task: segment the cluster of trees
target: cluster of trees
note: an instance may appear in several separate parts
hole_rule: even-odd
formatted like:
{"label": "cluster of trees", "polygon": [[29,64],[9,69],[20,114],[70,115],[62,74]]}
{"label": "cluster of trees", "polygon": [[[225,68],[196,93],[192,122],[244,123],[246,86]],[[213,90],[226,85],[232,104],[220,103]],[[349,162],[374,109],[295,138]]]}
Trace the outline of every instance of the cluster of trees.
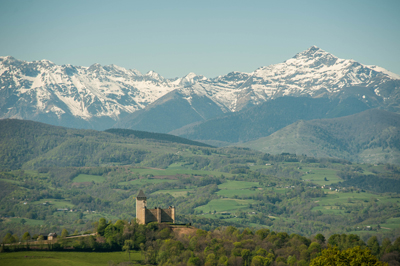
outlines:
{"label": "cluster of trees", "polygon": [[[276,232],[265,229],[255,231],[248,228],[241,230],[231,226],[220,227],[212,231],[206,231],[186,226],[171,226],[167,224],[152,223],[145,225],[139,225],[135,221],[129,222],[120,219],[114,223],[103,218],[93,224],[96,236],[73,238],[65,238],[69,234],[66,230],[61,233],[61,238],[49,248],[55,250],[72,249],[86,251],[101,251],[124,250],[128,252],[135,250],[141,252],[143,260],[146,264],[157,265],[262,265],[385,265],[384,261],[392,265],[400,264],[400,237],[393,242],[385,238],[380,245],[375,235],[365,243],[357,235],[349,234],[335,234],[326,239],[321,233],[309,238],[296,234],[288,234],[284,232]],[[3,243],[10,243],[18,241],[28,241],[31,237],[27,231],[20,239],[9,234],[3,239]],[[3,250],[17,249],[17,246],[2,246]]]}

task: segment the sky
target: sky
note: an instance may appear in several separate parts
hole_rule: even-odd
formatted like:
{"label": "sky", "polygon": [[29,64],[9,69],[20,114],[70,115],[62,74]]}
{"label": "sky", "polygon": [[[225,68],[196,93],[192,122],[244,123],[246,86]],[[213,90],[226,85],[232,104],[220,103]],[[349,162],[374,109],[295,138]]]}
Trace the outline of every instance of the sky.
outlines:
{"label": "sky", "polygon": [[314,45],[340,58],[353,59],[363,64],[380,66],[400,75],[400,0],[292,1],[233,1],[152,1],[117,0],[109,1],[70,0],[66,1],[56,0],[0,0],[0,56],[10,55],[18,59],[28,61],[46,59],[60,65],[67,64],[87,66],[97,63],[104,65],[114,64],[129,69],[136,69],[143,73],[152,70],[167,78],[181,77],[191,72],[211,78],[234,71],[251,72],[260,67],[283,62]]}

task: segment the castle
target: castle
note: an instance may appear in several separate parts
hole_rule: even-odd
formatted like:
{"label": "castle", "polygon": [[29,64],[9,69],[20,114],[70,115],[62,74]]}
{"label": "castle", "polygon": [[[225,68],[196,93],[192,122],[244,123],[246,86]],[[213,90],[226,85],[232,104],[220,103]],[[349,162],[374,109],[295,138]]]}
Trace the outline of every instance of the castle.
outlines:
{"label": "castle", "polygon": [[140,190],[140,191],[136,198],[136,214],[137,222],[140,224],[146,224],[152,222],[156,222],[160,223],[165,222],[175,223],[175,207],[171,206],[167,209],[156,208],[154,209],[147,209],[147,202],[146,200],[147,198],[142,190]]}

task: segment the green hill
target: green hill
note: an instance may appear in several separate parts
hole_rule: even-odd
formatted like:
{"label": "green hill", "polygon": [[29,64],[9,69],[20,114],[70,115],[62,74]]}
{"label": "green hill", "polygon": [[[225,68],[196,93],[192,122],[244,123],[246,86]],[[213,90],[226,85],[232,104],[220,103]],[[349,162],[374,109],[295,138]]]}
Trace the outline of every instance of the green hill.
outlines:
{"label": "green hill", "polygon": [[[145,160],[151,160],[155,155],[160,156],[171,152],[171,146],[182,145],[190,145],[208,147],[212,147],[205,144],[166,134],[161,134],[139,131],[115,129],[111,129],[105,132],[90,130],[69,129],[31,121],[11,119],[0,120],[0,168],[7,169],[17,169],[22,168],[26,169],[58,166],[62,167],[71,166],[79,167],[84,166],[94,166],[111,163],[126,164],[139,163]],[[154,151],[158,151],[157,155]]]}
{"label": "green hill", "polygon": [[261,138],[257,140],[241,144],[238,146],[248,147],[257,150],[274,154],[285,152],[300,154],[317,157],[334,157],[361,162],[375,163],[379,162],[400,164],[400,115],[395,113],[375,109],[371,109],[357,114],[339,118],[314,120],[308,121],[298,121],[266,137]]}

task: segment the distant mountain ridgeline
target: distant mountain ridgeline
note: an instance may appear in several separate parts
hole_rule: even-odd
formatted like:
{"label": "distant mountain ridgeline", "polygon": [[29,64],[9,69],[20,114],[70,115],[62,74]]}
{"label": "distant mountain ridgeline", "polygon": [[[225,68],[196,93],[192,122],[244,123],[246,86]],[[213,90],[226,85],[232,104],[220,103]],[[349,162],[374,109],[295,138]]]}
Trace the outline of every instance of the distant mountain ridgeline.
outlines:
{"label": "distant mountain ridgeline", "polygon": [[143,139],[148,139],[178,143],[190,145],[200,146],[207,147],[213,147],[211,146],[200,142],[194,141],[169,134],[157,133],[142,131],[126,129],[107,129],[109,130],[105,130],[105,132],[110,133],[124,137],[130,137],[132,136],[136,138]]}
{"label": "distant mountain ridgeline", "polygon": [[[89,67],[66,65],[59,66],[47,60],[28,62],[16,59],[10,56],[0,56],[0,118],[15,118],[31,120],[62,126],[103,130],[112,127],[166,133],[196,122],[201,122],[230,113],[236,113],[284,96],[319,98],[342,100],[353,98],[370,108],[377,108],[400,113],[400,76],[376,66],[364,65],[353,60],[341,59],[317,47],[313,46],[308,49],[281,63],[259,68],[250,73],[234,71],[214,78],[208,78],[191,73],[181,78],[167,79],[152,71],[145,74],[133,69],[129,70],[115,65],[102,66],[96,63]],[[229,136],[226,142],[245,141],[262,137],[256,134]],[[199,131],[200,137],[210,137]],[[333,117],[341,116],[332,112]],[[315,116],[309,119],[323,118]],[[263,114],[254,113],[257,117]]]}
{"label": "distant mountain ridgeline", "polygon": [[274,154],[283,152],[287,152],[317,157],[332,157],[341,158],[353,161],[372,163],[379,163],[377,162],[400,164],[400,115],[398,114],[376,109],[371,109],[360,113],[344,117],[331,119],[322,119],[307,121],[299,121],[288,126],[266,137],[253,141],[241,144],[239,145],[257,150]]}
{"label": "distant mountain ridgeline", "polygon": [[[167,163],[173,158],[173,155],[168,155],[168,147],[173,147],[179,145],[193,145],[205,147],[211,147],[205,144],[170,135],[128,130],[113,129],[106,132],[78,129],[71,129],[49,125],[37,122],[12,119],[0,120],[0,167],[3,169],[36,169],[41,167],[94,166],[110,163],[124,164],[141,163],[146,157],[150,164],[155,160],[154,156],[158,156]],[[148,156],[152,153],[145,144],[150,144],[159,148],[162,152]],[[161,162],[158,166],[163,166]]]}

